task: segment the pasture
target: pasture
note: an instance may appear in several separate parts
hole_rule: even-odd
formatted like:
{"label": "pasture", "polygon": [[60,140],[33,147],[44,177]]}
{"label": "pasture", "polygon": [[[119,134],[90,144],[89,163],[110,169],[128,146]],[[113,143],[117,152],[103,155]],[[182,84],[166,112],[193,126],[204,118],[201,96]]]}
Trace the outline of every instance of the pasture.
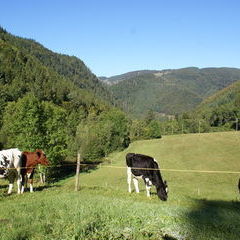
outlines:
{"label": "pasture", "polygon": [[[229,173],[216,173],[194,172],[188,170],[198,170],[240,172],[240,132],[227,132],[225,133],[214,133],[165,136],[161,139],[155,140],[138,141],[131,144],[127,150],[109,155],[107,161],[96,168],[80,174],[80,191],[74,193],[74,176],[65,179],[53,184],[45,186],[38,185],[35,193],[27,192],[20,196],[16,194],[16,185],[14,189],[14,194],[7,196],[7,181],[1,180],[0,185],[0,239],[6,240],[41,239],[92,239],[152,239],[175,240],[185,239],[204,240],[215,240],[219,239],[238,240],[240,235],[240,195],[237,188],[239,174]],[[144,183],[139,181],[140,193],[128,194],[125,163],[125,156],[127,152],[132,152],[146,154],[152,156],[158,160],[163,178],[168,181],[169,189],[169,197],[167,202],[160,201],[155,194],[155,190],[153,186],[151,199],[147,199]],[[186,170],[182,172],[174,170]]]}

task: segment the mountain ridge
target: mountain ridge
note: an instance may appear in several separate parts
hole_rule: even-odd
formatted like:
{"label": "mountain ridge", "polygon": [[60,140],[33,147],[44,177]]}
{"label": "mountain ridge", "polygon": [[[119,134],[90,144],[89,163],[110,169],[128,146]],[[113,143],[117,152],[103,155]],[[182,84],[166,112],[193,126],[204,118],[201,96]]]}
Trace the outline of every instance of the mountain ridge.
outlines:
{"label": "mountain ridge", "polygon": [[211,67],[205,68],[189,67],[180,69],[152,70],[135,71],[103,79],[102,81],[107,83],[114,96],[125,111],[133,116],[142,118],[148,110],[152,110],[157,113],[174,114],[180,114],[193,109],[199,105],[204,99],[214,94],[218,91],[226,87],[240,79],[240,69],[236,68],[218,67],[220,68]]}

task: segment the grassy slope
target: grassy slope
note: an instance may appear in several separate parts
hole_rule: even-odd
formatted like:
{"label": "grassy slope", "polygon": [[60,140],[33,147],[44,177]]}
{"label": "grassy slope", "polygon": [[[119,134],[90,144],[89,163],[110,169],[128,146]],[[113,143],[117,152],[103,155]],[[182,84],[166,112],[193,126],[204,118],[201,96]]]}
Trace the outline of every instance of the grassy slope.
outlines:
{"label": "grassy slope", "polygon": [[112,162],[112,168],[106,167],[111,164],[104,165],[96,170],[81,174],[81,191],[73,193],[75,177],[63,180],[58,183],[33,194],[27,193],[21,196],[13,195],[9,197],[4,196],[6,182],[1,181],[4,187],[0,186],[0,231],[1,239],[163,239],[167,240],[182,239],[224,239],[235,240],[239,238],[240,216],[239,195],[236,187],[239,174],[186,173],[162,171],[163,178],[168,180],[170,192],[168,202],[160,202],[154,193],[156,189],[152,189],[153,195],[151,200],[147,199],[143,184],[140,183],[140,195],[127,193],[126,174],[126,168],[116,168],[120,166],[125,166],[125,152],[137,152],[151,155],[157,159],[163,169],[187,169],[240,171],[240,133],[230,132],[227,133],[195,134],[171,136],[167,136],[162,139],[135,142],[123,152],[112,154],[109,158]]}

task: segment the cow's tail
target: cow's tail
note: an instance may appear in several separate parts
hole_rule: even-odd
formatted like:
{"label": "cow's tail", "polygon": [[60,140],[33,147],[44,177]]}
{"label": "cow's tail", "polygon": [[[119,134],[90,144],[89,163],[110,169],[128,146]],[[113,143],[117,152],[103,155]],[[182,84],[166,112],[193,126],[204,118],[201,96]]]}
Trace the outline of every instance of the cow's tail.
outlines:
{"label": "cow's tail", "polygon": [[20,164],[21,172],[20,170],[22,176],[26,170],[26,156],[24,152],[22,152],[20,156]]}

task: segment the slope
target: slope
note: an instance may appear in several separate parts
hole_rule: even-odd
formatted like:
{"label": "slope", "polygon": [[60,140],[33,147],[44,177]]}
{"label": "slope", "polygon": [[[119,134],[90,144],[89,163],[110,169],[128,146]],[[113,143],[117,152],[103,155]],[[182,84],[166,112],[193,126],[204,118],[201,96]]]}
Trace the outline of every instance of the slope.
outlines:
{"label": "slope", "polygon": [[213,129],[218,130],[223,130],[232,129],[236,130],[240,129],[240,121],[237,120],[240,119],[240,81],[238,81],[219,91],[212,96],[205,99],[195,110],[191,112],[191,116],[192,115],[198,116],[199,119],[204,119]]}
{"label": "slope", "polygon": [[225,88],[219,91],[213,95],[207,98],[199,105],[199,109],[202,108],[208,107],[211,108],[217,107],[221,105],[227,104],[231,105],[236,104],[240,101],[240,80],[238,81],[237,81]]}
{"label": "slope", "polygon": [[37,59],[45,66],[54,71],[60,75],[71,81],[75,84],[80,88],[85,89],[92,92],[97,96],[106,100],[110,102],[111,101],[109,92],[98,79],[87,67],[81,60],[76,57],[62,54],[55,53],[33,40],[14,36],[2,28],[0,26],[0,39],[1,39],[16,47],[25,53],[35,57]]}

